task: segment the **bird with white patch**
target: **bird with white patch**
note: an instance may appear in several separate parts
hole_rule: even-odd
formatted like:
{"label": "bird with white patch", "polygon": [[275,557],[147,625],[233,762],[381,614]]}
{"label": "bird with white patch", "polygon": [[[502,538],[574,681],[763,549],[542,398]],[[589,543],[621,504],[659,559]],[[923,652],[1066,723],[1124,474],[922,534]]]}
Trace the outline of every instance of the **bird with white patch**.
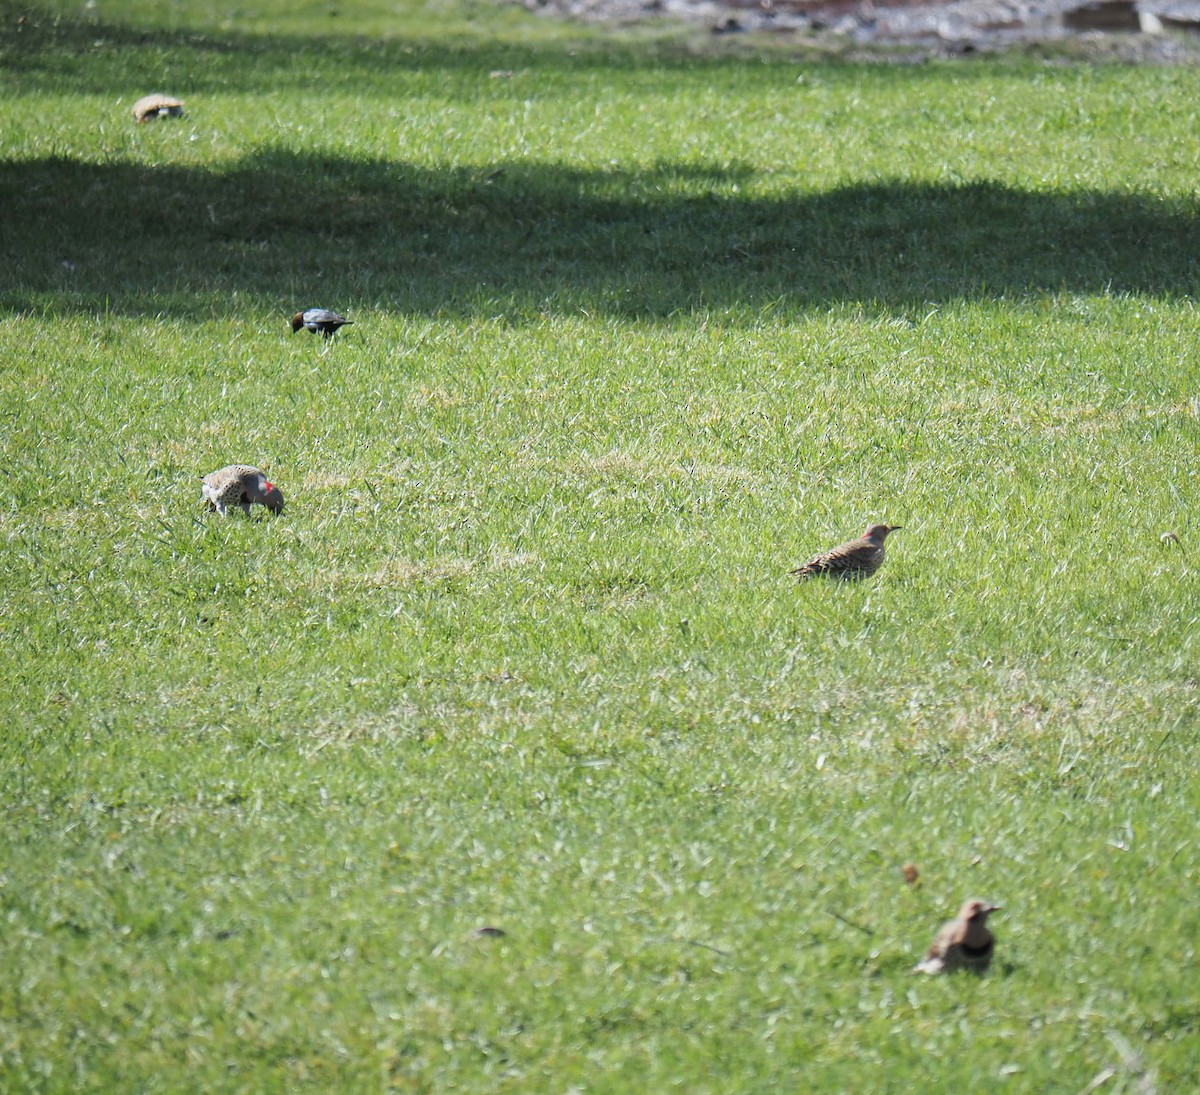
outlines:
{"label": "bird with white patch", "polygon": [[914,967],[914,971],[932,975],[963,969],[981,973],[988,968],[994,952],[995,940],[986,923],[988,916],[1002,907],[974,897],[963,903],[956,918],[944,924],[935,937],[923,960]]}
{"label": "bird with white patch", "polygon": [[326,309],[316,308],[310,308],[295,314],[292,318],[291,323],[293,334],[303,328],[313,333],[320,333],[324,339],[329,339],[340,327],[354,323],[335,312]]}

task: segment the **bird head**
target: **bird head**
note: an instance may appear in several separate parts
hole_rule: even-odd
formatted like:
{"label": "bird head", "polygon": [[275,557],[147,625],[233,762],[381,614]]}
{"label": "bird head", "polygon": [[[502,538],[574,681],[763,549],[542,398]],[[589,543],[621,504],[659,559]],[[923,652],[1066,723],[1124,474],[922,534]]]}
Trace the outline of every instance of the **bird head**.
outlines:
{"label": "bird head", "polygon": [[960,907],[959,918],[966,923],[976,923],[982,925],[992,912],[1000,911],[1002,907],[980,899],[969,899]]}
{"label": "bird head", "polygon": [[292,317],[291,324],[293,332],[294,333],[298,332],[304,325],[304,317],[302,312],[298,312]]}
{"label": "bird head", "polygon": [[282,510],[284,503],[282,492],[278,487],[271,483],[267,482],[262,502],[274,515],[278,515]]}
{"label": "bird head", "polygon": [[277,515],[282,511],[284,500],[281,490],[264,476],[260,476],[251,488],[247,490],[247,496],[250,502],[258,502],[264,505],[272,514]]}
{"label": "bird head", "polygon": [[902,528],[902,526],[889,526],[885,524],[877,524],[868,527],[864,535],[864,539],[875,540],[882,542],[886,539],[887,535]]}

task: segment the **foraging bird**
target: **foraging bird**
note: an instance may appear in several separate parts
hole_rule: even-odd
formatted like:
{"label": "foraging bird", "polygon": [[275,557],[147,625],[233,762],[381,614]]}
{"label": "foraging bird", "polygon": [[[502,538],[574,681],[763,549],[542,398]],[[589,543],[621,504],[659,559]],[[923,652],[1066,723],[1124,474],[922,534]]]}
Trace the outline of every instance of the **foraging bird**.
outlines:
{"label": "foraging bird", "polygon": [[937,974],[962,969],[983,972],[988,968],[994,951],[994,937],[986,925],[987,916],[1001,908],[979,899],[971,899],[963,903],[956,918],[944,924],[935,937],[923,960],[914,967],[914,972]]}
{"label": "foraging bird", "polygon": [[312,308],[295,314],[291,322],[293,333],[298,332],[302,327],[313,333],[321,333],[324,338],[328,339],[341,327],[353,322],[332,311],[316,308]]}
{"label": "foraging bird", "polygon": [[138,123],[144,123],[166,117],[177,118],[183,115],[183,102],[173,97],[160,94],[151,94],[140,99],[132,106],[132,113]]}
{"label": "foraging bird", "polygon": [[844,543],[817,555],[790,573],[799,577],[826,576],[839,579],[852,580],[869,577],[877,571],[885,558],[884,542],[887,536],[902,527],[877,524],[867,528],[862,537]]}
{"label": "foraging bird", "polygon": [[276,516],[281,512],[284,502],[280,489],[268,480],[266,474],[258,467],[243,465],[230,465],[202,477],[202,498],[222,516],[227,516],[227,506],[238,505],[249,515],[252,503],[261,503]]}

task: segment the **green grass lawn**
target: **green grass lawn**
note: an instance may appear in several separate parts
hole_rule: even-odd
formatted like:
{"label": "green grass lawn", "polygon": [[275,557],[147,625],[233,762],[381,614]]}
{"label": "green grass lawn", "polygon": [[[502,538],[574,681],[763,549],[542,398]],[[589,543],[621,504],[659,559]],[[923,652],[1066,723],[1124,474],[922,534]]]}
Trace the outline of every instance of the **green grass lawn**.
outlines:
{"label": "green grass lawn", "polygon": [[[0,576],[3,826],[0,835],[0,1089],[13,1091],[1010,1092],[1183,1092],[1200,1088],[1200,761],[1200,313],[1200,71],[987,59],[910,66],[816,61],[797,44],[716,46],[666,27],[608,36],[480,2],[0,3]],[[910,973],[940,921],[973,894],[1001,903],[990,975],[926,979]],[[877,579],[855,586],[789,580],[787,570],[875,520],[901,525]],[[288,499],[280,518],[207,515],[197,478],[231,461],[265,465]],[[289,332],[289,316],[317,304],[355,320],[330,342]],[[129,107],[151,90],[180,95],[185,119],[137,127]]]}

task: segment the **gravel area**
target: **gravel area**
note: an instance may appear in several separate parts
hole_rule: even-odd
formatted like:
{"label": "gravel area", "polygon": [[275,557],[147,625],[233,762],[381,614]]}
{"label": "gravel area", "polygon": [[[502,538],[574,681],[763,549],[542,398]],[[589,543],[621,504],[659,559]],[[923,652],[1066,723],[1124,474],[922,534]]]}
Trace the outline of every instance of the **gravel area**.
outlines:
{"label": "gravel area", "polygon": [[869,0],[516,0],[531,10],[584,21],[627,25],[666,18],[704,26],[715,35],[788,35],[802,41],[847,47],[893,47],[889,55],[911,57],[988,52],[1041,43],[1056,43],[1076,54],[1137,62],[1200,64],[1200,0],[914,0],[892,3]]}

